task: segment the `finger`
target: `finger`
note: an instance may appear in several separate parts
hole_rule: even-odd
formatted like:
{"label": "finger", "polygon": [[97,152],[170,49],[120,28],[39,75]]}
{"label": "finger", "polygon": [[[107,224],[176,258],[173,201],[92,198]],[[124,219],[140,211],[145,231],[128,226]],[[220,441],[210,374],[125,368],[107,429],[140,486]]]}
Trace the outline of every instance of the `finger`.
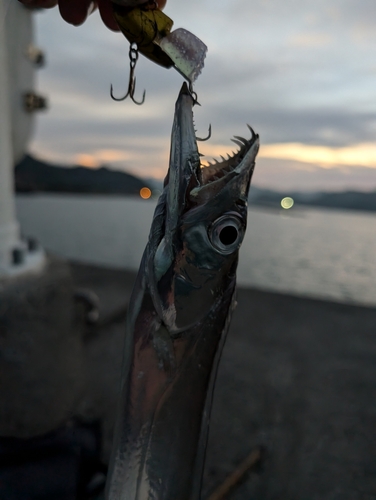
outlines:
{"label": "finger", "polygon": [[101,17],[103,22],[110,30],[115,31],[120,31],[120,30],[116,21],[115,20],[113,13],[112,5],[110,0],[98,0],[98,5]]}
{"label": "finger", "polygon": [[95,5],[91,0],[59,0],[59,7],[60,13],[63,19],[70,24],[77,26],[81,24],[85,21],[87,17],[92,11]]}
{"label": "finger", "polygon": [[166,4],[167,0],[156,0],[158,5],[158,8],[161,10],[163,10]]}

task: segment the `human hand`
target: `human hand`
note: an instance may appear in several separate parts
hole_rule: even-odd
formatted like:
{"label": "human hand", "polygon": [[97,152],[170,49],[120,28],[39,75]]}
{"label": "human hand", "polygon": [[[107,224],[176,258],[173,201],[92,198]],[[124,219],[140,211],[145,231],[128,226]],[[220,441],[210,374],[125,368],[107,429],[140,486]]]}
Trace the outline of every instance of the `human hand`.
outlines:
{"label": "human hand", "polygon": [[[99,0],[95,1],[89,0],[18,0],[24,5],[31,8],[52,8],[58,4],[61,16],[65,21],[76,26],[81,25],[92,12],[98,8],[102,19],[105,25],[110,29],[114,31],[120,31],[113,15],[111,0]],[[115,0],[117,4],[129,7],[133,7],[145,3],[145,0]],[[167,0],[156,0],[157,5],[161,10],[165,5]]]}

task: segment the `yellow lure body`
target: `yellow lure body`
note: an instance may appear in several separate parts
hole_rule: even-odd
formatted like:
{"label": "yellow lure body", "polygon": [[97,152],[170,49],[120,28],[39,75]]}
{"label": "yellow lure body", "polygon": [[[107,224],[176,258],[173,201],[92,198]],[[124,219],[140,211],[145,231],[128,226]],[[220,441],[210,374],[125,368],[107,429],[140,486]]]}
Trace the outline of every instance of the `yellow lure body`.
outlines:
{"label": "yellow lure body", "polygon": [[155,43],[169,34],[173,25],[173,21],[165,14],[160,10],[156,8],[133,8],[131,9],[118,6],[113,4],[115,18],[122,32],[131,44],[136,43],[139,52],[154,62],[164,67],[169,68],[175,64],[170,57]]}

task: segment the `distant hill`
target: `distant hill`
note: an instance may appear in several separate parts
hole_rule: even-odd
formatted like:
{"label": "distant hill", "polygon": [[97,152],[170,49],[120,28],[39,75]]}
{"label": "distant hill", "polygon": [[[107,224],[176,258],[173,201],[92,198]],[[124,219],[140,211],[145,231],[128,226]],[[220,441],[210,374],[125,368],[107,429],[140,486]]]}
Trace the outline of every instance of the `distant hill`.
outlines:
{"label": "distant hill", "polygon": [[370,192],[347,191],[341,192],[314,192],[310,193],[298,192],[280,192],[257,188],[251,186],[249,201],[251,205],[259,205],[277,208],[281,208],[281,200],[287,196],[293,198],[295,205],[302,206],[310,206],[330,208],[369,211],[376,211],[376,191]]}
{"label": "distant hill", "polygon": [[37,159],[27,154],[15,168],[15,184],[16,192],[20,193],[43,192],[82,193],[138,195],[142,187],[150,187],[147,182],[137,177],[127,173],[113,170],[103,167],[96,169],[91,169],[79,166],[71,167],[52,165]]}
{"label": "distant hill", "polygon": [[[125,172],[117,171],[104,167],[93,169],[78,166],[68,167],[53,165],[39,160],[27,154],[22,161],[15,167],[15,175],[16,191],[20,193],[45,192],[138,195],[142,187],[149,187],[156,196],[162,191],[163,182],[155,179],[142,179]],[[310,193],[298,192],[280,192],[258,188],[251,185],[249,200],[251,205],[265,206],[277,209],[281,208],[281,200],[287,196],[292,197],[296,206],[310,206],[343,209],[359,210],[376,212],[376,192],[359,192],[355,191],[335,192],[314,192]]]}

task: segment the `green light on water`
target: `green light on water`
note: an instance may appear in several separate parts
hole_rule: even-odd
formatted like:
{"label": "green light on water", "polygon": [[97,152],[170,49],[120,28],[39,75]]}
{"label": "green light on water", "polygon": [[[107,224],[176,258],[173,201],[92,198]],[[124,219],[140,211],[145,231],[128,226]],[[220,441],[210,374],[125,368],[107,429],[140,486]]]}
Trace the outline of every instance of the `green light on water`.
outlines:
{"label": "green light on water", "polygon": [[286,197],[281,200],[281,207],[284,209],[291,209],[294,204],[294,200],[290,197]]}

